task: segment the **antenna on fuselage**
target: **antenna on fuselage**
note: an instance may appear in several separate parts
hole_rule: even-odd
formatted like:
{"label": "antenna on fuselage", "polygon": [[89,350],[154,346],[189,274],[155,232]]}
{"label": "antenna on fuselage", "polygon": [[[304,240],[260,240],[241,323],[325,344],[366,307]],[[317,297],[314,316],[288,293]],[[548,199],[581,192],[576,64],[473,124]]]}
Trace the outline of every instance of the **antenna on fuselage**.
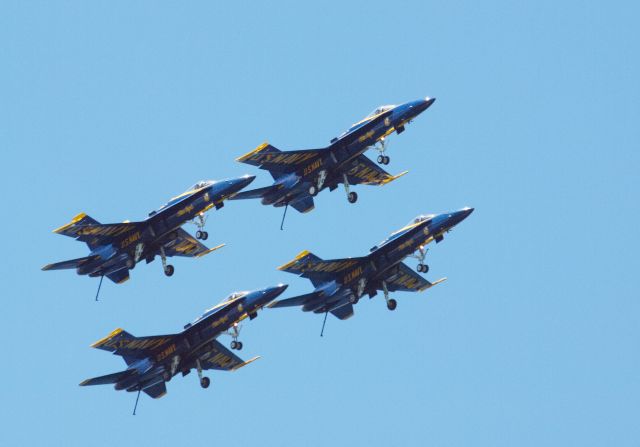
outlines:
{"label": "antenna on fuselage", "polygon": [[280,230],[282,231],[288,207],[289,203],[290,202],[286,202],[286,203],[283,216],[282,218]]}
{"label": "antenna on fuselage", "polygon": [[327,319],[328,313],[328,311],[326,311],[322,327],[320,336],[323,337],[323,334]]}
{"label": "antenna on fuselage", "polygon": [[101,286],[104,276],[105,275],[101,275],[99,284],[95,298],[95,301],[98,301],[98,297],[100,292]]}
{"label": "antenna on fuselage", "polygon": [[133,413],[134,417],[136,415],[136,411],[140,395],[141,392],[141,388],[139,388],[138,391],[134,407]]}

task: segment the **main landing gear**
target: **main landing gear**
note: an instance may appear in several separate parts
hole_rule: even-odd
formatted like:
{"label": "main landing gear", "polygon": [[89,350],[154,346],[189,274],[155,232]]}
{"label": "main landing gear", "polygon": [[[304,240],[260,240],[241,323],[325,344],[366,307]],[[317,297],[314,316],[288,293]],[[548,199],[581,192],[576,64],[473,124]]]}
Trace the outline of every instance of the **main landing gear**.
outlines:
{"label": "main landing gear", "polygon": [[383,138],[382,138],[377,146],[374,146],[375,148],[380,154],[377,158],[378,165],[379,164],[388,165],[390,162],[390,157],[384,154],[386,150],[388,145],[385,139]]}
{"label": "main landing gear", "polygon": [[343,174],[343,182],[347,196],[348,202],[353,204],[357,201],[358,197],[357,193],[355,192],[350,192],[350,187],[347,176],[346,174]]}
{"label": "main landing gear", "polygon": [[196,366],[199,379],[200,383],[200,386],[204,389],[208,388],[210,384],[210,379],[202,374],[202,369],[201,364],[199,359],[197,359],[196,362]]}
{"label": "main landing gear", "polygon": [[230,348],[233,350],[242,350],[243,346],[242,342],[238,341],[239,334],[240,332],[240,328],[241,328],[238,323],[234,323],[232,327],[228,333],[233,339],[231,343],[230,344]]}
{"label": "main landing gear", "polygon": [[426,264],[424,262],[426,256],[427,250],[422,246],[421,245],[418,249],[418,253],[410,256],[417,258],[419,262],[417,266],[417,271],[421,273],[427,273],[429,270],[429,266]]}
{"label": "main landing gear", "polygon": [[173,275],[175,270],[173,266],[167,263],[164,247],[160,247],[160,255],[161,257],[164,274],[168,277],[169,277]]}
{"label": "main landing gear", "polygon": [[397,301],[396,300],[389,297],[389,294],[387,286],[386,281],[382,281],[382,287],[388,310],[392,311],[396,309],[397,305]]}
{"label": "main landing gear", "polygon": [[194,220],[194,222],[198,228],[198,230],[196,233],[196,237],[197,239],[206,240],[208,239],[208,232],[204,231],[204,227],[206,222],[206,217],[204,213],[200,213]]}

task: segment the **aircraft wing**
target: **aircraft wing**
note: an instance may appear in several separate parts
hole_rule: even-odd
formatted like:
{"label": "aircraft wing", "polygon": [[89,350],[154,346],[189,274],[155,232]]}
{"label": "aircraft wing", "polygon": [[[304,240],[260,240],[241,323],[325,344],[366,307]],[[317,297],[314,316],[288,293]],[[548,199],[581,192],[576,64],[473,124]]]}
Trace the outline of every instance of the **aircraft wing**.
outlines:
{"label": "aircraft wing", "polygon": [[112,281],[117,284],[121,284],[125,282],[130,279],[129,271],[126,267],[124,268],[116,271],[107,275],[106,276]]}
{"label": "aircraft wing", "polygon": [[423,291],[446,280],[446,278],[442,278],[432,283],[424,278],[404,263],[400,263],[398,266],[385,280],[388,290],[392,292],[399,291],[410,291],[414,292],[419,291]]}
{"label": "aircraft wing", "polygon": [[355,159],[353,164],[346,174],[348,180],[351,185],[357,185],[361,184],[370,185],[383,185],[392,181],[406,174],[409,171],[405,171],[395,176],[390,174],[370,160],[369,158],[362,154]]}
{"label": "aircraft wing", "polygon": [[99,385],[108,384],[114,384],[131,375],[135,374],[135,370],[124,370],[124,371],[87,379],[78,385],[83,386]]}
{"label": "aircraft wing", "polygon": [[195,257],[200,257],[223,247],[224,243],[210,249],[203,244],[183,229],[179,228],[177,231],[177,237],[164,245],[166,255],[170,257],[172,256]]}
{"label": "aircraft wing", "polygon": [[303,166],[309,164],[312,160],[322,156],[325,149],[296,150],[292,151],[281,151],[268,143],[265,142],[254,150],[238,158],[237,161],[259,167],[266,170],[273,172],[287,173],[296,171]]}
{"label": "aircraft wing", "polygon": [[201,363],[203,369],[223,370],[228,371],[234,371],[258,359],[260,357],[255,357],[245,362],[216,340],[213,340],[211,344],[212,348],[208,352],[208,357]]}

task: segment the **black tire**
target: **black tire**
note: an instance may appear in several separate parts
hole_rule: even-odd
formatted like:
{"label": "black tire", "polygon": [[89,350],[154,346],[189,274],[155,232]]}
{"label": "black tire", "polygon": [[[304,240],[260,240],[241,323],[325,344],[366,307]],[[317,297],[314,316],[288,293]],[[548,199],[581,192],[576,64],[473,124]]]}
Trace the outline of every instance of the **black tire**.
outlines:
{"label": "black tire", "polygon": [[379,164],[385,164],[384,161],[385,161],[385,157],[383,155],[379,155],[377,158],[378,165]]}
{"label": "black tire", "polygon": [[198,230],[196,233],[196,239],[202,239],[202,231]]}
{"label": "black tire", "polygon": [[397,305],[397,301],[394,299],[389,299],[387,302],[387,306],[388,310],[392,311],[396,309]]}
{"label": "black tire", "polygon": [[389,156],[385,156],[384,159],[384,165],[388,165],[390,162],[390,158]]}
{"label": "black tire", "polygon": [[208,238],[208,232],[204,231],[203,231],[201,235],[202,240],[207,240]]}
{"label": "black tire", "polygon": [[358,196],[356,192],[350,192],[348,195],[348,199],[349,203],[353,203],[352,204],[356,202],[358,198]]}
{"label": "black tire", "polygon": [[238,342],[237,345],[237,350],[242,350],[243,346],[242,342]]}
{"label": "black tire", "polygon": [[428,273],[429,269],[429,266],[427,264],[423,264],[423,273]]}
{"label": "black tire", "polygon": [[167,277],[171,277],[174,273],[175,270],[173,266],[169,264],[170,265],[166,265],[164,272]]}
{"label": "black tire", "polygon": [[235,340],[231,342],[230,347],[233,350],[237,349],[237,343]]}
{"label": "black tire", "polygon": [[417,272],[422,273],[423,264],[418,263],[420,264],[417,265],[417,269],[416,267]]}
{"label": "black tire", "polygon": [[203,389],[205,389],[209,387],[210,383],[210,379],[207,377],[202,377],[200,380],[200,384]]}

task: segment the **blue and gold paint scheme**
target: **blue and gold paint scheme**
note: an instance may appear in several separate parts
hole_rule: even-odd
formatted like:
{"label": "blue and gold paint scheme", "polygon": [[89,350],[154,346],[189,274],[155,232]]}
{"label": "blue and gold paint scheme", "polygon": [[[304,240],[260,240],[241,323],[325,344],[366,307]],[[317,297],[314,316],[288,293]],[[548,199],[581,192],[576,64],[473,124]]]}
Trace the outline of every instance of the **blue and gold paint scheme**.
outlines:
{"label": "blue and gold paint scheme", "polygon": [[[270,186],[242,192],[234,196],[232,200],[260,198],[262,204],[278,207],[290,205],[298,211],[304,213],[311,211],[314,207],[314,197],[321,191],[327,188],[332,191],[343,183],[350,203],[357,201],[357,194],[348,188],[354,185],[384,185],[404,175],[407,171],[394,175],[389,174],[364,155],[365,151],[379,143],[384,149],[384,139],[391,134],[404,132],[404,126],[433,104],[435,98],[426,98],[398,105],[380,106],[362,120],[354,124],[345,132],[332,140],[328,147],[318,149],[287,151],[281,151],[268,143],[264,143],[252,151],[238,158],[237,161],[255,166],[269,171],[275,182]],[[377,162],[387,164],[389,158],[381,155]]]}
{"label": "blue and gold paint scheme", "polygon": [[209,379],[202,376],[202,370],[215,370],[234,371],[254,361],[259,357],[244,361],[220,343],[217,339],[230,331],[234,339],[231,349],[242,349],[242,344],[236,341],[238,334],[238,323],[247,318],[254,319],[261,309],[277,297],[286,289],[288,285],[280,285],[252,291],[235,292],[191,323],[187,324],[182,332],[173,334],[142,337],[136,337],[120,328],[90,346],[94,348],[105,350],[122,357],[128,367],[122,371],[85,380],[80,386],[112,384],[116,390],[142,391],[154,398],[162,397],[166,392],[166,382],[179,373],[186,376],[193,368],[198,371],[201,385],[205,388],[209,385]]}
{"label": "blue and gold paint scheme", "polygon": [[[93,277],[105,276],[116,283],[122,283],[129,279],[129,273],[139,261],[152,262],[158,254],[162,259],[165,272],[169,277],[173,272],[173,266],[166,266],[166,257],[178,256],[189,257],[200,257],[221,248],[224,244],[209,248],[181,228],[188,221],[204,221],[204,213],[213,208],[220,209],[225,201],[244,188],[255,179],[254,175],[218,181],[201,181],[153,212],[144,221],[109,224],[102,224],[84,213],[79,214],[73,218],[71,222],[54,230],[54,233],[72,237],[79,241],[86,243],[90,250],[89,256],[46,265],[41,270],[76,269],[78,274]],[[198,231],[198,235],[207,233]]]}
{"label": "blue and gold paint scheme", "polygon": [[420,292],[442,282],[447,278],[431,282],[415,272],[402,261],[411,255],[419,258],[418,272],[425,273],[429,270],[423,262],[426,251],[425,246],[433,241],[441,243],[445,234],[467,217],[473,212],[473,208],[464,208],[457,211],[436,215],[422,215],[415,218],[407,225],[396,231],[372,249],[368,255],[362,257],[328,260],[323,260],[308,251],[303,251],[291,261],[281,266],[279,270],[295,274],[310,280],[315,288],[313,292],[304,295],[273,302],[268,307],[284,307],[301,306],[303,311],[311,311],[315,313],[331,313],[340,319],[347,319],[354,314],[353,306],[361,297],[368,295],[371,299],[379,291],[383,291],[390,311],[396,308],[396,302],[388,297],[389,292],[404,291]]}

